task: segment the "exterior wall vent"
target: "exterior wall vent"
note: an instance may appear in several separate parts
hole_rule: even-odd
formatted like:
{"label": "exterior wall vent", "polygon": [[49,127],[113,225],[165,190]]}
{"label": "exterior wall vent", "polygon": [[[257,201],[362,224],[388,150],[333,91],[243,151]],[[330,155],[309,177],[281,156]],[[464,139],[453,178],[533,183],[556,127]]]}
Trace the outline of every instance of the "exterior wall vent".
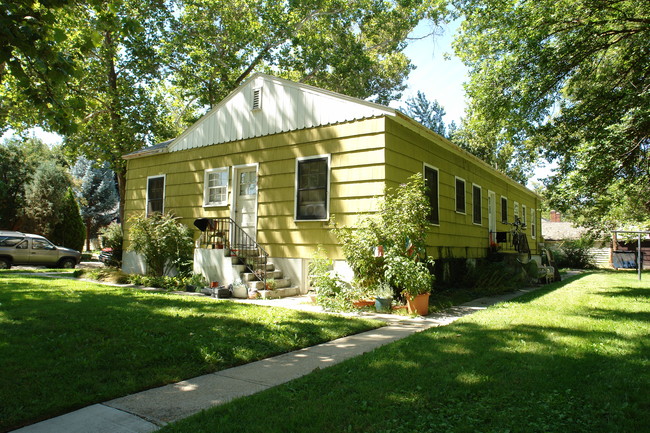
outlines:
{"label": "exterior wall vent", "polygon": [[253,89],[252,98],[252,110],[261,110],[262,106],[262,88],[255,88]]}

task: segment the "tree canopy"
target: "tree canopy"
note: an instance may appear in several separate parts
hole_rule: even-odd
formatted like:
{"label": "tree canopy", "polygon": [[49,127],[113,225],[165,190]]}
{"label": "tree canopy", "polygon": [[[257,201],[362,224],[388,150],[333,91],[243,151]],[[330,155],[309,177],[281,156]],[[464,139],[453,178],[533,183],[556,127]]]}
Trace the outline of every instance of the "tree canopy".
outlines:
{"label": "tree canopy", "polygon": [[412,65],[403,52],[409,32],[423,19],[439,20],[445,13],[445,0],[305,0],[295,1],[233,0],[228,2],[209,0],[91,0],[82,3],[74,0],[13,1],[0,0],[8,12],[0,17],[15,29],[33,29],[0,48],[0,130],[10,127],[18,130],[37,125],[64,134],[65,146],[75,154],[84,154],[91,160],[108,162],[117,175],[121,201],[124,197],[126,165],[120,156],[151,144],[173,138],[205,111],[223,98],[254,72],[262,71],[384,104],[399,97]]}
{"label": "tree canopy", "polygon": [[406,107],[403,109],[404,113],[428,128],[442,136],[447,138],[447,130],[443,118],[447,112],[444,109],[437,100],[429,101],[425,94],[418,90],[416,97],[411,97],[406,100]]}
{"label": "tree canopy", "polygon": [[630,0],[546,0],[519,2],[484,0],[456,0],[455,4],[465,18],[454,47],[471,71],[467,90],[470,101],[464,131],[470,147],[506,172],[510,169],[525,174],[541,155],[560,164],[558,170],[548,183],[550,200],[554,207],[578,217],[579,222],[601,230],[618,223],[650,223],[650,50],[650,3]]}

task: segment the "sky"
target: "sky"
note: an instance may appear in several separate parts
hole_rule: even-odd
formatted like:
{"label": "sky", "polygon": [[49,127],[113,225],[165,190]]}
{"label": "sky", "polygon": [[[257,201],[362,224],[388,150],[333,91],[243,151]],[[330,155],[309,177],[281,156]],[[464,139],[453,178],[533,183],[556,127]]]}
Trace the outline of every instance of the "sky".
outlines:
{"label": "sky", "polygon": [[396,101],[390,104],[394,109],[405,105],[404,101],[410,97],[414,97],[418,91],[422,91],[430,101],[437,100],[447,112],[443,119],[447,125],[453,120],[460,125],[460,118],[464,116],[465,106],[465,94],[463,85],[467,78],[467,69],[458,57],[454,56],[451,44],[460,22],[456,20],[442,28],[442,34],[436,30],[436,35],[418,39],[431,32],[431,24],[423,22],[411,33],[410,37],[414,39],[410,41],[404,53],[410,58],[416,69],[411,72],[407,81],[408,86],[401,101]]}

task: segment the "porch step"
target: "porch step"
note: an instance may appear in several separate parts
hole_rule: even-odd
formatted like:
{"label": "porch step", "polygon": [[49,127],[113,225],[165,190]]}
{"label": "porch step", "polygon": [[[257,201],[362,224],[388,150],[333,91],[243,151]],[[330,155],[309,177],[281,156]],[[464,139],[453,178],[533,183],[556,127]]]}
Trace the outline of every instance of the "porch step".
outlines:
{"label": "porch step", "polygon": [[[278,278],[280,279],[275,279],[276,289],[286,288],[291,286],[291,280],[287,278]],[[265,289],[263,281],[248,281],[244,283],[250,289],[256,289],[259,291]]]}
{"label": "porch step", "polygon": [[[276,280],[283,278],[283,272],[280,270],[272,270],[270,271],[266,271],[261,273],[261,275],[266,274],[266,280],[272,278]],[[259,278],[253,273],[247,272],[242,273],[242,282],[255,281]]]}
{"label": "porch step", "polygon": [[[271,263],[267,263],[265,264],[260,262],[253,265],[257,268],[266,269],[264,270],[270,271],[274,270],[275,266]],[[242,273],[245,269],[245,264],[243,260],[243,259],[233,256],[232,258],[232,262],[233,266],[243,266],[242,271]]]}
{"label": "porch step", "polygon": [[284,288],[280,288],[273,290],[262,290],[258,292],[261,299],[277,299],[287,297],[295,296],[299,295],[299,287],[286,287]]}

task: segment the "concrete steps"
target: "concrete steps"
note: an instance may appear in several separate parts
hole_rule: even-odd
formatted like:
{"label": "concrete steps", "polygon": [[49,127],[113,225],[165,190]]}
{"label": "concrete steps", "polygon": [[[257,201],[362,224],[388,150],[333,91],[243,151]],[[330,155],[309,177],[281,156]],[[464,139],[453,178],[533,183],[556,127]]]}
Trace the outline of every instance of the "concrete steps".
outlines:
{"label": "concrete steps", "polygon": [[[262,299],[275,299],[299,295],[299,287],[292,285],[290,278],[285,278],[282,270],[276,268],[273,263],[267,263],[262,270],[255,273],[249,272],[245,265],[241,264],[233,264],[234,271],[240,275],[242,281],[246,286],[248,290],[257,290],[258,296]],[[272,290],[266,290],[264,282],[259,280],[260,277],[265,277],[268,286],[269,280],[274,281],[276,287]]]}

